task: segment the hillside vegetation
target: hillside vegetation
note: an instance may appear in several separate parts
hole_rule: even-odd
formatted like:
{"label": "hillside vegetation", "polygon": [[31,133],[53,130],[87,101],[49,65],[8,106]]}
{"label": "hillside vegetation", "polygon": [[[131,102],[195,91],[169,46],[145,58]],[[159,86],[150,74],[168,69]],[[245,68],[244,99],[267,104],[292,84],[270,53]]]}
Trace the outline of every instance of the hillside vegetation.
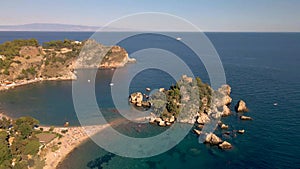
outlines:
{"label": "hillside vegetation", "polygon": [[6,169],[13,168],[24,169],[30,167],[35,167],[40,168],[44,166],[44,161],[40,159],[38,153],[42,145],[38,139],[37,135],[41,133],[48,133],[49,131],[45,132],[38,128],[36,130],[35,128],[39,123],[39,121],[33,118],[29,117],[21,117],[15,120],[11,120],[4,117],[0,121],[0,169]]}
{"label": "hillside vegetation", "polygon": [[[36,39],[18,39],[20,40],[7,41],[0,45],[0,83],[9,83],[40,78],[46,79],[49,78],[72,79],[77,78],[73,70],[77,68],[75,62],[83,48],[86,49],[84,55],[102,60],[101,64],[93,65],[99,68],[108,68],[124,66],[129,60],[127,52],[122,48],[118,46],[105,46],[96,42],[95,40],[87,40],[82,42],[65,39],[64,41],[58,40],[47,42],[39,46],[39,43]],[[84,47],[86,43],[89,47]],[[98,62],[90,62],[94,64]]]}

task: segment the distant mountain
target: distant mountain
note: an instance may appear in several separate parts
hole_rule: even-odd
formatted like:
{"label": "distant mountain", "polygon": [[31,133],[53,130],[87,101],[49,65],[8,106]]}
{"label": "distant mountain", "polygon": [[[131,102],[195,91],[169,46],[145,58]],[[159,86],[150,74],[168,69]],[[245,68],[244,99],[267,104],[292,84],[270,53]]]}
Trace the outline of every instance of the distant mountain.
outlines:
{"label": "distant mountain", "polygon": [[75,25],[61,24],[42,23],[33,23],[33,24],[15,25],[0,25],[0,31],[95,31],[102,27],[92,26]]}

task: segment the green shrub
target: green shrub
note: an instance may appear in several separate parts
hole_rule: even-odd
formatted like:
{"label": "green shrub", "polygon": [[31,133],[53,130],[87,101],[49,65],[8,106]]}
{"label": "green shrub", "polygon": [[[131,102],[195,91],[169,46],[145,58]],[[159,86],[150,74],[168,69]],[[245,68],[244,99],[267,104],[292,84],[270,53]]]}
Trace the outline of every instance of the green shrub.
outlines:
{"label": "green shrub", "polygon": [[47,49],[51,49],[60,50],[62,48],[71,48],[71,49],[76,45],[74,44],[73,44],[71,40],[66,39],[63,41],[59,40],[55,40],[43,43],[43,48]]}
{"label": "green shrub", "polygon": [[53,132],[55,128],[54,126],[51,126],[49,129],[50,132]]}

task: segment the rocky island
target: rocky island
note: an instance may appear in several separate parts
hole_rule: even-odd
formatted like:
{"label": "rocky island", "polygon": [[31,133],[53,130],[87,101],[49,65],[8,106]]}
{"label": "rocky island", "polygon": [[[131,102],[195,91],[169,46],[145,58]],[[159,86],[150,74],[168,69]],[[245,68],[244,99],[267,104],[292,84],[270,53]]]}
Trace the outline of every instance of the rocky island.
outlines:
{"label": "rocky island", "polygon": [[[139,92],[132,93],[129,97],[129,102],[137,107],[151,108],[151,116],[149,119],[149,123],[163,127],[170,126],[176,122],[187,123],[194,125],[193,132],[203,139],[203,141],[211,145],[215,145],[222,149],[231,149],[232,145],[228,142],[223,140],[218,136],[210,131],[202,131],[202,130],[206,124],[216,125],[213,128],[222,130],[224,135],[236,134],[237,133],[242,134],[246,131],[243,129],[228,131],[230,127],[222,122],[221,119],[231,115],[232,113],[230,106],[232,102],[232,98],[230,97],[231,91],[231,87],[226,84],[222,86],[217,90],[213,90],[208,84],[203,83],[201,79],[198,77],[194,79],[185,75],[183,75],[176,85],[171,86],[170,88],[166,90],[162,88],[150,96],[148,96]],[[246,104],[243,100],[239,100],[235,107],[236,113],[247,112],[248,110]],[[252,120],[252,118],[238,114],[241,120]],[[146,92],[150,92],[150,88],[146,88]],[[218,120],[216,124],[210,123],[216,120]]]}
{"label": "rocky island", "polygon": [[46,42],[41,45],[39,43],[36,39],[28,39],[24,40],[18,40],[8,41],[0,45],[0,90],[2,90],[17,86],[44,80],[72,80],[76,79],[76,69],[83,68],[97,68],[106,69],[122,67],[129,62],[133,62],[136,60],[129,57],[125,49],[119,46],[105,46],[91,39],[80,42],[66,39],[63,41],[59,40],[55,41]]}

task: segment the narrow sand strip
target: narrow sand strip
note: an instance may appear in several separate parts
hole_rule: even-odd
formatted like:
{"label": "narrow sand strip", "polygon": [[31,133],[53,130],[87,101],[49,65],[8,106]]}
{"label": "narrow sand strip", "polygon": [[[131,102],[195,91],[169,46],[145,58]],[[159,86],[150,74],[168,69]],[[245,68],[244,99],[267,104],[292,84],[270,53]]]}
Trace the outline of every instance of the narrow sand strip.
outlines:
{"label": "narrow sand strip", "polygon": [[[87,139],[91,136],[104,129],[109,126],[109,124],[105,124],[105,125],[94,126],[78,127],[67,127],[68,132],[66,134],[62,134],[64,136],[61,138],[56,138],[46,145],[46,147],[42,150],[41,155],[44,154],[46,155],[41,157],[45,159],[45,165],[44,169],[52,169],[56,168],[59,163],[59,162],[63,161],[66,156],[73,150]],[[54,132],[61,134],[61,132],[61,131],[66,129],[66,128],[60,127],[54,129]],[[52,152],[52,148],[49,148],[53,145],[55,145],[59,146],[57,150]],[[45,131],[49,130],[49,127],[43,127]]]}

